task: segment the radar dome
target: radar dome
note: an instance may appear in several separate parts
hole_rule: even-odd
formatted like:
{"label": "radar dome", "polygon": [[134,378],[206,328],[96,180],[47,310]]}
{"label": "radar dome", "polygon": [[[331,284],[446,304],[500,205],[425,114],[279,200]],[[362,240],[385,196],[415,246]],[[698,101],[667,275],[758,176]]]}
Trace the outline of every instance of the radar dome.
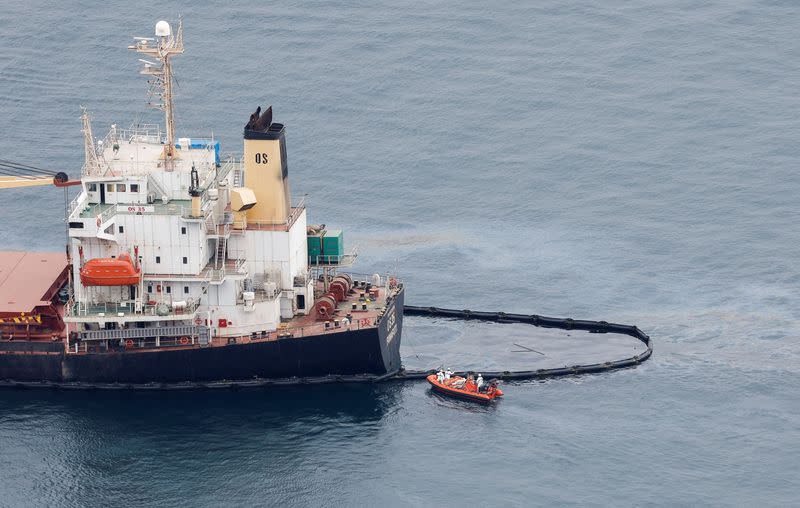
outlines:
{"label": "radar dome", "polygon": [[171,27],[167,21],[162,20],[157,23],[155,27],[155,35],[159,37],[166,37],[170,36],[171,32]]}

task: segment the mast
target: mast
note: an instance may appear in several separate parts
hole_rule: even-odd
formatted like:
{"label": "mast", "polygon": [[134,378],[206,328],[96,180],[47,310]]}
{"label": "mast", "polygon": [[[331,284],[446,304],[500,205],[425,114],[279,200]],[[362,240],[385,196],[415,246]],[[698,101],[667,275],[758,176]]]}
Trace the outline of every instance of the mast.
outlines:
{"label": "mast", "polygon": [[166,21],[159,21],[155,27],[155,38],[149,37],[135,37],[135,44],[130,46],[129,49],[156,59],[158,63],[146,60],[140,59],[144,66],[140,73],[154,78],[147,81],[151,86],[149,96],[160,98],[159,100],[148,102],[149,106],[164,111],[165,115],[166,135],[166,142],[162,156],[167,170],[173,170],[172,162],[177,156],[175,148],[173,97],[173,77],[170,58],[171,56],[183,53],[182,20],[179,19],[177,31],[173,33],[170,24]]}
{"label": "mast", "polygon": [[81,118],[82,122],[82,132],[84,136],[85,163],[84,170],[84,175],[99,175],[101,172],[101,166],[98,158],[91,127],[91,119],[89,114],[84,107]]}

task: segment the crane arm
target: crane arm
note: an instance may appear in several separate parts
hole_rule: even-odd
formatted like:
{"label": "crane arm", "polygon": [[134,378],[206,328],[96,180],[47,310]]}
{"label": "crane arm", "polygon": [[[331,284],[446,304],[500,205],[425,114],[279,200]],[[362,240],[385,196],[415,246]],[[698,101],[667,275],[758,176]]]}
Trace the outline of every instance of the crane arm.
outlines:
{"label": "crane arm", "polygon": [[58,187],[62,187],[80,185],[81,180],[69,180],[66,174],[60,173],[53,177],[51,176],[0,176],[0,189],[18,188],[39,186],[54,185]]}

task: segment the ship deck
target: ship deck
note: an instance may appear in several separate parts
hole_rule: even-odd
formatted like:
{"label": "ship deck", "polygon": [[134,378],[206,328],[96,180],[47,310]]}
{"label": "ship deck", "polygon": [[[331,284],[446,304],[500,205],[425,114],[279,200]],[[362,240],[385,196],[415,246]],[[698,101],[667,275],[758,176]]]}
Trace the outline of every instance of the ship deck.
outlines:
{"label": "ship deck", "polygon": [[[384,286],[372,287],[372,294],[362,287],[355,288],[344,301],[338,303],[332,319],[320,320],[312,313],[308,315],[299,315],[280,324],[277,330],[266,330],[245,335],[220,335],[210,337],[207,345],[202,345],[193,337],[187,337],[187,343],[182,343],[180,338],[160,339],[157,344],[154,340],[136,340],[129,346],[104,345],[100,343],[88,344],[76,351],[70,350],[70,354],[100,353],[112,350],[122,349],[132,353],[195,348],[202,347],[223,347],[231,345],[263,342],[289,338],[299,338],[311,336],[321,336],[365,329],[374,329],[379,323],[386,309],[388,296],[393,291]],[[318,289],[322,289],[322,282],[317,282]],[[183,319],[189,318],[191,314],[184,314]]]}
{"label": "ship deck", "polygon": [[[387,288],[383,286],[374,288],[375,294],[374,298],[370,298],[362,288],[356,289],[343,301],[338,303],[332,319],[323,321],[319,320],[312,314],[298,316],[282,324],[283,331],[317,334],[321,332],[341,330],[348,326],[352,328],[367,327],[373,327],[386,308],[387,296]],[[366,301],[360,301],[363,296]]]}
{"label": "ship deck", "polygon": [[[374,297],[370,297],[364,288],[355,288],[344,301],[338,303],[333,317],[328,320],[319,320],[313,312],[307,315],[298,315],[291,319],[282,322],[277,330],[253,333],[248,336],[238,336],[234,337],[222,336],[211,338],[211,345],[227,345],[233,343],[245,343],[294,337],[316,336],[333,333],[372,328],[376,327],[385,310],[387,302],[387,286],[373,288]],[[322,289],[322,283],[318,282],[318,289]]]}
{"label": "ship deck", "polygon": [[66,256],[62,253],[12,252],[0,252],[0,315],[23,313],[29,313],[39,306],[49,306],[53,294],[53,290],[57,291],[66,280],[67,261]]}
{"label": "ship deck", "polygon": [[[191,209],[191,200],[187,199],[174,199],[165,203],[158,201],[145,205],[153,208],[153,212],[147,212],[159,215],[179,215],[183,217],[189,217]],[[129,212],[117,212],[117,206],[130,206],[126,203],[108,204],[91,203],[86,205],[79,215],[80,219],[94,218],[101,215],[103,220],[107,220],[118,213],[136,213],[135,211]]]}

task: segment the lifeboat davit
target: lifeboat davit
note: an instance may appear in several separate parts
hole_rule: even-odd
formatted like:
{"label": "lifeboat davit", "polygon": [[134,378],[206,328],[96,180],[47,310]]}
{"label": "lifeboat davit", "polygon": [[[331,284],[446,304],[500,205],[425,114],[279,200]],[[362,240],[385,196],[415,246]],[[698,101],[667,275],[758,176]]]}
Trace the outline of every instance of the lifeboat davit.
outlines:
{"label": "lifeboat davit", "polygon": [[469,390],[465,388],[458,388],[453,385],[460,385],[465,379],[457,376],[446,379],[440,383],[437,378],[436,374],[427,375],[427,380],[436,391],[446,395],[469,400],[479,402],[490,402],[496,398],[503,396],[503,392],[492,383],[485,389],[479,392],[473,389]]}
{"label": "lifeboat davit", "polygon": [[136,268],[130,256],[124,253],[116,258],[95,258],[86,262],[80,271],[81,283],[85,286],[126,286],[139,284],[142,276],[141,271]]}

